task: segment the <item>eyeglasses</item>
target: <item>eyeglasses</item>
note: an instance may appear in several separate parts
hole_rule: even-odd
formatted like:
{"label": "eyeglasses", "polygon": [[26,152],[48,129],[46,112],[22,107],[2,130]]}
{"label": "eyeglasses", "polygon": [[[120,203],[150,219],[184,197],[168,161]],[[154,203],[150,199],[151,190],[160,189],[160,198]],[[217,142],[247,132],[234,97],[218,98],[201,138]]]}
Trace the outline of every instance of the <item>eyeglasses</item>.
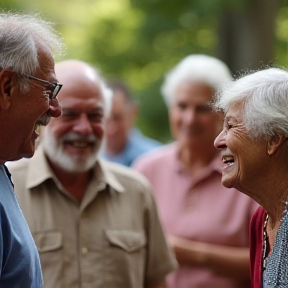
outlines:
{"label": "eyeglasses", "polygon": [[51,100],[56,98],[63,85],[55,82],[55,83],[40,79],[32,76],[24,75],[26,77],[29,79],[30,79],[45,85],[45,88],[49,90],[44,90],[44,96],[45,96]]}

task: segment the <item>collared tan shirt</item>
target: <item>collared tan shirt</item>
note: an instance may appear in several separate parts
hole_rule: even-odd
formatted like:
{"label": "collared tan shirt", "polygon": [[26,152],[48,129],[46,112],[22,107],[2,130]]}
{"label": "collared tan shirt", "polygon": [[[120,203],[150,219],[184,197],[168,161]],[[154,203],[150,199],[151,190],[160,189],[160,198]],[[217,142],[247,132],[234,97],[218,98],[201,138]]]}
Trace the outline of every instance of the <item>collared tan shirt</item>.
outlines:
{"label": "collared tan shirt", "polygon": [[80,204],[63,188],[52,171],[40,145],[32,159],[25,159],[9,164],[18,200],[28,223],[39,251],[43,273],[45,288],[138,288],[152,286],[161,282],[168,273],[175,269],[176,262],[170,250],[167,246],[158,217],[152,192],[147,180],[132,170],[115,164],[102,161],[96,162],[93,178]]}

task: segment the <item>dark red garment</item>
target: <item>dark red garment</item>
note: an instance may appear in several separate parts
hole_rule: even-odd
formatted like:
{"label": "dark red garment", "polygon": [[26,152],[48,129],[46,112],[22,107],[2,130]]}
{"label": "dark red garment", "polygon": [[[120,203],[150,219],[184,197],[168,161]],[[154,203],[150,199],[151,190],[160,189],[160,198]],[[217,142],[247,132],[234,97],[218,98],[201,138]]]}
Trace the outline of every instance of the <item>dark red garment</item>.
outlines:
{"label": "dark red garment", "polygon": [[266,215],[266,211],[260,206],[253,215],[251,219],[250,226],[250,266],[251,282],[252,288],[262,288],[262,265],[263,243],[263,228]]}

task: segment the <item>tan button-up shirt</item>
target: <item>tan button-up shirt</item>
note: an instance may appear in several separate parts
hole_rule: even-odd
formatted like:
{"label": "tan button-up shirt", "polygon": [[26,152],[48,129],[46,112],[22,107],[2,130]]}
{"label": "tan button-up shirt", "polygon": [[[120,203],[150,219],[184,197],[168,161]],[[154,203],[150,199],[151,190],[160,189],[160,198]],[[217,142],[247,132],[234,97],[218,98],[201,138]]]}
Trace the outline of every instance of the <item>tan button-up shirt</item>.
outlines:
{"label": "tan button-up shirt", "polygon": [[93,178],[80,204],[63,188],[50,168],[41,146],[40,146],[31,160],[24,159],[14,163],[9,163],[9,169],[12,175],[18,200],[28,223],[39,251],[43,273],[45,288],[135,288],[148,287],[158,283],[170,272],[176,267],[175,259],[167,245],[160,225],[154,200],[150,186],[144,178],[130,169],[107,162],[98,161],[95,166]]}

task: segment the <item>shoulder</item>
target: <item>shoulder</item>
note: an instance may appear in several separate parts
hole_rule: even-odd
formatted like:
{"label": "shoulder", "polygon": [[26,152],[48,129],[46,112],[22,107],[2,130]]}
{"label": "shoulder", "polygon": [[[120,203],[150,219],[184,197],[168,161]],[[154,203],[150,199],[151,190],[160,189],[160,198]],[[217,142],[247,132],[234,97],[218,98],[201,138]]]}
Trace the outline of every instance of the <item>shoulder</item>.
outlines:
{"label": "shoulder", "polygon": [[150,190],[150,185],[147,179],[142,175],[138,172],[126,166],[111,162],[105,160],[101,160],[100,163],[101,167],[103,171],[107,176],[108,177],[112,177],[117,179],[122,185],[126,187],[130,185],[132,185],[135,187],[149,188]]}
{"label": "shoulder", "polygon": [[168,160],[174,157],[176,152],[176,148],[174,144],[168,144],[146,153],[142,155],[135,160],[133,164],[133,168],[143,167],[147,166],[151,167],[158,164],[162,165],[166,162],[162,162]]}
{"label": "shoulder", "polygon": [[23,186],[26,181],[28,175],[30,159],[23,158],[23,159],[13,162],[11,162],[7,163],[7,166],[11,174],[11,179],[15,186],[15,190],[17,193],[18,189],[17,190],[16,187]]}
{"label": "shoulder", "polygon": [[255,212],[252,217],[251,220],[251,229],[255,230],[250,232],[255,232],[257,231],[259,227],[261,227],[261,231],[265,219],[266,213],[266,212],[263,207],[260,206]]}
{"label": "shoulder", "polygon": [[8,166],[9,171],[13,172],[22,171],[24,170],[25,172],[27,167],[28,167],[29,163],[31,160],[26,158],[22,158],[22,159],[17,161],[11,162],[6,162],[7,168]]}
{"label": "shoulder", "polygon": [[135,171],[131,168],[123,166],[118,164],[105,161],[101,160],[101,166],[103,171],[105,175],[106,180],[109,186],[118,191],[121,198],[126,204],[125,205],[130,203],[132,206],[136,205],[135,208],[141,202],[140,206],[148,209],[149,210],[154,209],[154,194],[150,183],[145,176],[141,175],[139,172]]}
{"label": "shoulder", "polygon": [[148,151],[163,145],[162,143],[154,139],[148,137],[142,134],[142,132],[138,129],[134,128],[131,132],[128,139],[129,145],[131,147],[133,147],[138,150],[143,152]]}

